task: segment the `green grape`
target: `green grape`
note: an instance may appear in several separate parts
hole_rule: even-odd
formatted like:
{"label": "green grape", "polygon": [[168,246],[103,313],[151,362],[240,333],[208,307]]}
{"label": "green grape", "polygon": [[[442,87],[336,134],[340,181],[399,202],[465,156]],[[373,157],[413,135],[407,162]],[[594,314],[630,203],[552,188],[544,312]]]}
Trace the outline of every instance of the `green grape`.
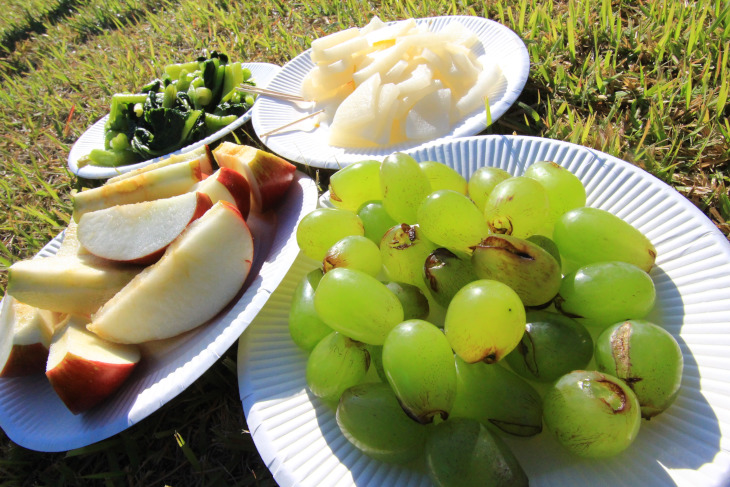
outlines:
{"label": "green grape", "polygon": [[372,200],[379,200],[383,198],[380,187],[380,162],[375,160],[366,160],[351,164],[336,172],[331,176],[329,181],[330,201],[335,207],[357,212],[363,203]]}
{"label": "green grape", "polygon": [[521,238],[526,238],[533,234],[551,235],[553,222],[549,217],[550,212],[548,195],[544,187],[538,182],[530,178],[521,176],[507,179],[498,184],[490,194],[484,206],[484,217],[491,231],[498,234],[506,234]]}
{"label": "green grape", "polygon": [[381,164],[380,175],[381,188],[383,205],[392,218],[398,222],[412,224],[416,223],[417,210],[423,199],[431,193],[431,186],[427,176],[414,159],[406,154],[397,152],[387,156]]}
{"label": "green grape", "polygon": [[355,341],[338,332],[332,332],[321,340],[314,348],[308,358],[306,368],[306,380],[310,391],[316,396],[328,403],[338,401],[342,393],[349,388],[360,383],[366,375],[370,365],[370,355],[364,344]]}
{"label": "green grape", "polygon": [[437,190],[426,197],[418,208],[417,217],[418,224],[426,237],[436,245],[467,253],[472,246],[476,245],[489,234],[489,229],[481,213],[470,199],[463,195],[451,190]]}
{"label": "green grape", "polygon": [[491,280],[478,280],[468,284],[456,293],[448,307],[445,318],[445,333],[454,352],[466,362],[471,363],[482,361],[493,363],[499,361],[519,343],[524,332],[526,323],[525,310],[519,296],[508,286],[500,282]]}
{"label": "green grape", "polygon": [[636,395],[640,404],[642,417],[648,419],[661,413],[674,402],[678,394],[682,378],[683,358],[679,344],[670,333],[653,323],[642,320],[631,320],[612,325],[603,331],[596,341],[595,354],[596,366],[599,371],[611,374],[626,382]]}
{"label": "green grape", "polygon": [[560,251],[563,261],[564,272],[568,273],[584,265],[604,261],[621,261],[633,264],[648,272],[655,263],[656,250],[651,242],[638,230],[618,217],[604,210],[588,207],[572,209],[560,217],[554,227],[553,238]]}
{"label": "green grape", "polygon": [[405,412],[416,421],[423,424],[431,423],[437,415],[442,419],[447,419],[453,403],[456,392],[456,374],[452,351],[448,341],[441,330],[431,323],[421,320],[408,320],[399,324],[390,331],[383,345],[382,356],[383,366],[387,379]]}
{"label": "green grape", "polygon": [[527,320],[526,331],[521,341],[513,351],[508,354],[505,360],[514,372],[525,378],[541,382],[551,382],[571,371],[586,368],[593,355],[593,341],[589,332],[582,324],[566,316],[553,312],[541,311],[528,311],[526,315]]}
{"label": "green grape", "polygon": [[485,239],[474,248],[471,260],[474,271],[479,278],[497,280],[510,286],[519,296],[525,306],[542,306],[548,304],[557,294],[560,288],[562,276],[559,264],[548,252],[538,245],[525,240],[508,235],[491,235]]}
{"label": "green grape", "polygon": [[379,380],[384,383],[387,383],[387,377],[384,370],[383,366],[382,357],[382,353],[383,345],[366,345],[367,348],[370,354],[371,362],[371,370],[374,369],[376,373]]}
{"label": "green grape", "polygon": [[324,274],[315,292],[314,299],[315,308],[322,321],[334,330],[354,339],[369,344],[382,345],[388,332],[396,325],[403,321],[403,309],[397,297],[381,282],[372,276],[358,270],[343,268],[336,268]]}
{"label": "green grape", "polygon": [[512,452],[502,439],[492,433],[483,425],[477,421],[465,418],[455,418],[435,426],[428,436],[425,448],[426,462],[429,476],[436,487],[528,487],[528,477]]}
{"label": "green grape", "polygon": [[336,421],[345,438],[363,453],[378,460],[390,463],[405,464],[422,455],[428,428],[412,420],[406,415],[389,385],[384,383],[366,383],[351,387],[342,394],[336,413]]}
{"label": "green grape", "polygon": [[497,364],[474,363],[469,365],[457,356],[455,360],[457,375],[457,392],[451,414],[452,418],[468,418],[476,420],[493,430],[524,437],[537,435],[542,431],[542,411],[540,395],[533,386],[519,376]]}
{"label": "green grape", "polygon": [[421,289],[416,286],[410,284],[394,281],[385,283],[387,288],[394,293],[401,303],[404,311],[404,320],[417,319],[425,319],[429,316],[430,308],[429,303],[427,298]]}
{"label": "green grape", "polygon": [[471,176],[468,181],[468,194],[477,207],[482,212],[487,200],[494,188],[501,182],[511,177],[511,174],[504,170],[494,167],[485,166],[477,169]]}
{"label": "green grape", "polygon": [[357,213],[363,224],[364,228],[364,235],[378,245],[379,245],[385,233],[397,223],[386,211],[381,201],[370,201],[363,204],[359,209]]}
{"label": "green grape", "polygon": [[527,236],[526,240],[533,243],[538,245],[553,256],[558,263],[562,267],[562,263],[561,258],[558,247],[552,239],[548,237],[541,235],[532,235],[528,237]]}
{"label": "green grape", "polygon": [[382,261],[379,247],[369,239],[360,235],[352,235],[343,238],[331,247],[323,260],[323,268],[325,273],[334,268],[342,267],[360,270],[375,277],[382,271]]}
{"label": "green grape", "polygon": [[315,291],[323,275],[322,270],[318,268],[311,271],[304,276],[295,289],[289,313],[289,332],[294,343],[307,352],[311,351],[320,340],[334,331],[320,319],[314,307],[314,297]]}
{"label": "green grape", "polygon": [[442,163],[433,161],[426,161],[418,163],[427,176],[431,185],[431,190],[434,191],[444,189],[449,189],[457,192],[463,195],[467,196],[467,182],[465,178],[454,169]]}
{"label": "green grape", "polygon": [[607,326],[626,319],[642,319],[653,309],[656,294],[654,284],[650,276],[635,265],[623,262],[601,262],[584,266],[564,277],[558,295],[555,300],[556,307],[563,313],[574,317],[585,318],[600,326]]}
{"label": "green grape", "polygon": [[632,390],[620,379],[600,372],[578,370],[562,376],[548,391],[543,398],[543,416],[546,427],[566,449],[579,456],[593,458],[600,458],[613,456],[625,450],[634,441],[640,428],[641,414],[638,400]]}
{"label": "green grape", "polygon": [[364,235],[364,230],[362,222],[356,214],[350,211],[333,208],[318,208],[304,216],[297,227],[296,234],[297,243],[304,254],[317,261],[322,261],[329,249],[337,242],[346,236],[355,235]]}
{"label": "green grape", "polygon": [[447,307],[456,293],[467,284],[478,279],[470,260],[458,256],[446,248],[437,248],[427,257],[424,267],[424,279],[427,287],[435,301],[443,307]]}
{"label": "green grape", "polygon": [[552,161],[541,161],[535,163],[526,169],[524,176],[534,179],[541,183],[546,190],[549,199],[550,211],[550,220],[555,221],[563,214],[572,209],[585,206],[586,202],[586,192],[581,180],[567,169]]}
{"label": "green grape", "polygon": [[385,233],[380,244],[381,256],[386,275],[390,280],[407,283],[425,289],[425,285],[423,281],[423,271],[424,263],[429,254],[438,247],[425,236],[418,225],[401,224],[393,227]]}

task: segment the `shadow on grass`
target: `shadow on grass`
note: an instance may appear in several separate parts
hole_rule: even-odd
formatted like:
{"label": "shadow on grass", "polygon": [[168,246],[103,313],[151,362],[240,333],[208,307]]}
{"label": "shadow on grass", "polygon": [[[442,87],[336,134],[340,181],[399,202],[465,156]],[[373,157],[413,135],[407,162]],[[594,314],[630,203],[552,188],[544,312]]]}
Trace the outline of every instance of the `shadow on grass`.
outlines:
{"label": "shadow on grass", "polygon": [[76,6],[82,2],[79,0],[60,0],[57,4],[38,17],[29,11],[25,11],[25,18],[23,23],[13,25],[9,28],[3,31],[0,37],[0,46],[8,53],[13,51],[18,42],[28,39],[32,34],[41,34],[45,33],[49,25],[55,25],[75,12]]}

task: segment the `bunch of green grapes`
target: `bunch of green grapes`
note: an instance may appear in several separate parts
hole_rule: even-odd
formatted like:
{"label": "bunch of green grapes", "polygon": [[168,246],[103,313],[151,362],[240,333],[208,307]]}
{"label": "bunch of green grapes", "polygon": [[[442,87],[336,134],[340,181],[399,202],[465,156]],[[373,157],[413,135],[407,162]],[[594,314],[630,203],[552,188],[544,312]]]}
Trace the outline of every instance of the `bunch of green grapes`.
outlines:
{"label": "bunch of green grapes", "polygon": [[[536,162],[519,177],[489,166],[478,169],[469,180],[436,160],[419,163],[404,153],[394,153],[381,162],[370,160],[345,167],[331,177],[329,191],[333,208],[320,208],[305,216],[296,231],[301,252],[323,263],[304,277],[294,293],[289,321],[292,340],[308,354],[306,378],[311,393],[336,409],[337,422],[344,436],[363,453],[386,462],[408,463],[421,456],[436,485],[526,485],[528,479],[500,435],[534,436],[546,427],[565,448],[584,457],[604,457],[624,451],[635,439],[642,419],[661,413],[678,396],[683,358],[675,339],[659,326],[645,321],[655,302],[655,287],[649,274],[657,254],[650,241],[631,225],[603,210],[586,207],[586,191],[577,176],[553,162]],[[596,370],[585,370],[594,362]]]}

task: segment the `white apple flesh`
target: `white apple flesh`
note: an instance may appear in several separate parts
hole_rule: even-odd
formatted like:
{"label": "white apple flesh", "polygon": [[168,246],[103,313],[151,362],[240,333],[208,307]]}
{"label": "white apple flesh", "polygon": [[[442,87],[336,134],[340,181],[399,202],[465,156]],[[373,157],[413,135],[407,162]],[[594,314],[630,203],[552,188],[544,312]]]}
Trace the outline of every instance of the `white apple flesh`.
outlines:
{"label": "white apple flesh", "polygon": [[235,205],[239,210],[244,219],[248,218],[251,202],[251,195],[250,186],[246,178],[239,172],[226,167],[222,167],[213,174],[196,185],[195,190],[207,194],[211,199],[212,203],[223,200]]}
{"label": "white apple flesh", "polygon": [[0,341],[0,377],[17,377],[43,373],[45,369],[53,328],[52,322],[46,319],[51,317],[38,309],[19,302],[11,296],[7,295],[3,298],[9,302],[3,304],[2,315],[0,319],[0,326],[3,331],[3,338],[11,334],[11,338]]}
{"label": "white apple flesh", "polygon": [[45,310],[63,313],[74,313],[88,316],[95,311],[128,283],[141,271],[142,267],[116,264],[91,255],[56,256],[18,261],[8,269],[8,280],[7,293],[24,303]]}
{"label": "white apple flesh", "polygon": [[56,393],[72,413],[79,414],[94,407],[118,389],[128,377],[140,359],[140,352],[137,346],[112,343],[104,340],[86,330],[87,319],[72,315],[65,324],[60,327],[54,335],[50,346],[46,370],[46,375]]}
{"label": "white apple flesh", "polygon": [[250,146],[236,144],[229,142],[223,142],[212,152],[220,167],[227,167],[241,173],[249,182],[253,202],[252,206],[262,212],[268,211],[278,203],[287,191],[293,180],[296,166],[273,154]]}
{"label": "white apple flesh", "polygon": [[187,227],[181,236],[169,246],[160,260],[143,271],[93,315],[88,329],[105,339],[121,343],[139,343],[172,337],[197,327],[215,316],[238,294],[250,270],[253,259],[253,241],[249,228],[236,207],[225,201],[219,201],[200,218]]}
{"label": "white apple flesh", "polygon": [[161,167],[110,183],[109,182],[99,187],[79,192],[73,198],[73,218],[77,223],[84,213],[119,205],[143,202],[180,195],[189,191],[199,182],[211,173],[209,164],[205,165],[199,159],[191,161],[185,161]]}
{"label": "white apple flesh", "polygon": [[191,192],[177,196],[125,205],[119,205],[86,213],[78,221],[78,238],[82,246],[94,255],[113,261],[147,265],[157,261],[163,254],[165,250],[183,231],[191,223],[203,215],[212,206],[211,197],[201,192]]}
{"label": "white apple flesh", "polygon": [[182,154],[174,154],[155,163],[124,173],[122,173],[107,180],[106,184],[112,183],[135,176],[139,174],[173,164],[183,162],[199,161],[203,171],[209,174],[213,172],[212,162],[214,160],[209,146],[206,145]]}

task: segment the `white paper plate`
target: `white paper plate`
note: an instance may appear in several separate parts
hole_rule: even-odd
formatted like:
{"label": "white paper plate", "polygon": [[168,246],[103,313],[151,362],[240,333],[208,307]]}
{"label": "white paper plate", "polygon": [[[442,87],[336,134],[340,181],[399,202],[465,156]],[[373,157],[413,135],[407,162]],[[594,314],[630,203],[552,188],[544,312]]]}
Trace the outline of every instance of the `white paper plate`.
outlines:
{"label": "white paper plate", "polygon": [[[468,176],[479,166],[492,165],[520,175],[533,162],[553,159],[579,176],[588,190],[588,205],[606,209],[637,227],[652,241],[658,252],[657,265],[651,272],[657,291],[657,304],[649,319],[663,325],[679,341],[684,357],[684,373],[680,395],[668,410],[650,421],[643,421],[637,440],[628,450],[616,457],[599,461],[583,460],[566,453],[546,431],[530,439],[506,438],[528,475],[532,487],[578,485],[721,487],[730,485],[730,243],[697,208],[670,187],[636,167],[606,154],[563,142],[527,137],[490,136],[465,138],[427,145],[410,153],[418,160],[437,160]],[[243,407],[255,444],[280,486],[402,486],[431,485],[424,473],[371,460],[351,446],[338,430],[333,412],[306,391],[305,373],[306,355],[289,339],[287,317],[291,296],[300,278],[318,263],[300,258],[239,342],[239,384]]]}
{"label": "white paper plate", "polygon": [[[44,375],[24,378],[0,379],[0,426],[15,443],[30,449],[42,451],[64,451],[91,444],[118,433],[148,416],[180,393],[206,371],[239,337],[259,311],[282,280],[298,253],[294,231],[301,218],[317,207],[317,187],[313,180],[297,171],[296,177],[281,206],[274,212],[250,215],[249,223],[255,242],[255,257],[251,272],[238,298],[208,323],[176,339],[145,346],[144,358],[121,389],[98,407],[80,415],[71,414],[57,396]],[[59,236],[48,244],[38,255],[44,257],[55,255],[63,238]]]}
{"label": "white paper plate", "polygon": [[[92,149],[104,149],[105,124],[110,115],[106,115],[86,130],[73,145],[70,151],[68,159],[68,167],[70,171],[80,177],[88,179],[105,179],[149,165],[170,155],[163,156],[129,165],[117,167],[103,167],[87,165],[79,168],[78,163],[79,159],[88,155]],[[230,124],[202,140],[180,149],[170,154],[184,153],[210,143],[214,142],[242,126],[252,118],[252,109],[249,109],[246,113]],[[243,67],[248,68],[252,74],[252,78],[258,86],[265,87],[277,73],[281,70],[280,66],[267,63],[242,63]]]}
{"label": "white paper plate", "polygon": [[[514,103],[524,87],[530,68],[529,54],[522,40],[510,29],[494,21],[479,17],[459,16],[444,16],[439,17],[416,19],[418,24],[429,23],[432,30],[438,31],[451,22],[458,21],[477,35],[481,43],[473,48],[476,55],[486,57],[488,62],[496,62],[503,71],[503,82],[495,87],[489,95],[491,117],[494,122]],[[370,158],[381,158],[395,151],[403,151],[421,145],[424,141],[394,145],[380,149],[348,149],[330,146],[328,142],[329,129],[325,124],[315,128],[312,121],[298,123],[290,128],[261,139],[273,151],[288,159],[319,168],[337,169],[351,163]],[[269,98],[263,98],[254,106],[252,122],[254,130],[259,136],[303,117],[315,110],[310,104],[297,104]],[[269,88],[289,93],[300,94],[303,79],[315,66],[310,57],[311,49],[301,54],[285,65],[270,83]],[[487,126],[486,110],[476,111],[456,124],[446,138],[473,135],[483,131]]]}

